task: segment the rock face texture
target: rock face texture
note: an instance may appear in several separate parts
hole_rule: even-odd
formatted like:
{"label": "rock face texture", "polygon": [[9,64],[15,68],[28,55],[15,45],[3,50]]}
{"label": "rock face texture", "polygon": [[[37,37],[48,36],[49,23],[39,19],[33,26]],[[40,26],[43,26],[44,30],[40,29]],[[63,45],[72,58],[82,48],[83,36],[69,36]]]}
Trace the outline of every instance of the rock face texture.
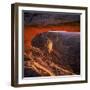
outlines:
{"label": "rock face texture", "polygon": [[32,45],[32,47],[30,49],[26,49],[24,52],[24,76],[27,77],[32,77],[36,76],[34,77],[41,76],[52,76],[69,75],[80,74],[80,33],[78,32],[64,32],[50,31],[52,32],[47,32],[41,33],[37,35],[33,38],[31,43]]}
{"label": "rock face texture", "polygon": [[35,10],[35,12],[33,11],[27,12],[29,11],[25,12],[24,13],[24,24],[27,25],[41,26],[44,25],[42,26],[52,25],[56,25],[60,24],[58,25],[63,24],[69,22],[80,22],[80,14],[78,13],[79,14],[74,13],[70,13],[56,12],[52,13],[54,12],[41,12],[43,11],[39,12],[41,11],[36,12]]}

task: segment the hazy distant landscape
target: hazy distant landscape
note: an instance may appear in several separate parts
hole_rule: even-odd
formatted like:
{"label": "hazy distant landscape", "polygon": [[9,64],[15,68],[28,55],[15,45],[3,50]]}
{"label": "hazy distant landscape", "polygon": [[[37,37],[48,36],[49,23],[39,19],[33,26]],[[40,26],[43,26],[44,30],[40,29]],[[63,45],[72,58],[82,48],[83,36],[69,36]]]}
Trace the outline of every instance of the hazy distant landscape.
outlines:
{"label": "hazy distant landscape", "polygon": [[[52,75],[50,76],[55,75],[67,75],[80,74],[80,33],[78,32],[45,32],[47,33],[42,33],[38,35],[36,35],[36,37],[32,39],[32,47],[30,49],[26,50],[25,51],[25,76],[45,76]],[[50,41],[47,45],[47,41],[50,40]],[[51,48],[50,45],[49,47],[50,43],[52,43]]]}

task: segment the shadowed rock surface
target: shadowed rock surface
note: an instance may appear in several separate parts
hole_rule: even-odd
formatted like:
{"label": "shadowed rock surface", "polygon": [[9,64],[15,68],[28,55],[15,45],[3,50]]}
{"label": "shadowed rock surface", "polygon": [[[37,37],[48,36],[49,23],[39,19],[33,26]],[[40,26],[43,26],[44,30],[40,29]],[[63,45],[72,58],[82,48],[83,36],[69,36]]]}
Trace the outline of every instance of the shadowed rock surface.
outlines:
{"label": "shadowed rock surface", "polygon": [[24,22],[25,20],[24,24],[27,25],[41,26],[54,25],[59,25],[69,22],[79,22],[80,20],[80,13],[75,14],[77,13],[68,13],[56,12],[52,13],[54,12],[38,12],[40,11],[36,12],[37,11],[33,12],[35,11],[31,11],[29,12],[24,12]]}
{"label": "shadowed rock surface", "polygon": [[37,35],[33,38],[31,44],[32,42],[32,47],[24,52],[24,67],[25,65],[24,72],[24,76],[26,77],[43,76],[50,76],[67,75],[80,74],[80,33],[78,32],[43,32],[45,33],[41,33]]}

